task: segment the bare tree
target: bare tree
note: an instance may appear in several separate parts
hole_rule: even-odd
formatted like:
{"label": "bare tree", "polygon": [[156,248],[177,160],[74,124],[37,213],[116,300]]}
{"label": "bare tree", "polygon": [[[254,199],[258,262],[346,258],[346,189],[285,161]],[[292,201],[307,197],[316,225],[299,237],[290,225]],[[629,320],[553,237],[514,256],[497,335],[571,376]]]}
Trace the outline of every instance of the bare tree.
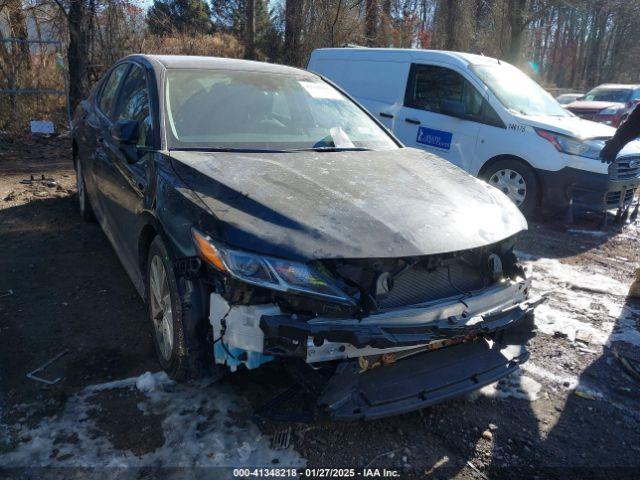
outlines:
{"label": "bare tree", "polygon": [[255,59],[255,45],[256,23],[255,12],[256,0],[245,0],[245,12],[246,16],[245,23],[245,51],[244,58],[249,59]]}
{"label": "bare tree", "polygon": [[301,65],[301,32],[302,24],[303,0],[286,0],[285,7],[285,29],[284,52],[284,62],[291,65]]}
{"label": "bare tree", "polygon": [[378,25],[379,19],[378,4],[378,0],[365,0],[365,37],[367,46],[378,46]]}

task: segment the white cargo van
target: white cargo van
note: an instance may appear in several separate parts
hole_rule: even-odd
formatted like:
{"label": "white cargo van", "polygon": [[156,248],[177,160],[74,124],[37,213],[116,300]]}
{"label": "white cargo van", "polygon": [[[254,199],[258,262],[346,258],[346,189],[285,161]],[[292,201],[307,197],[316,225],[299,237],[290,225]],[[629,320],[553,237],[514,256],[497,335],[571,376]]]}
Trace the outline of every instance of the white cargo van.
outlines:
{"label": "white cargo van", "polygon": [[526,214],[541,204],[556,208],[577,205],[593,210],[602,210],[630,204],[640,179],[640,141],[628,144],[612,165],[602,164],[598,157],[605,140],[616,132],[612,127],[578,118],[563,108],[533,80],[514,66],[493,58],[456,52],[403,49],[337,48],[313,50],[308,68],[336,84],[362,104],[407,146],[419,148],[438,154],[472,174],[485,179],[508,195]]}

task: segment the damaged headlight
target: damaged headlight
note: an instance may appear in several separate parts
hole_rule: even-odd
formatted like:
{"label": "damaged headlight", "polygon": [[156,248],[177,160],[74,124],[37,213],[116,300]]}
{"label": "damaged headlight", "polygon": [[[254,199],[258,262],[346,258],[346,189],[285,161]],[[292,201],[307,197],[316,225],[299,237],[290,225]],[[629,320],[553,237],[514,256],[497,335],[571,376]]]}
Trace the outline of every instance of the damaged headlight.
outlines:
{"label": "damaged headlight", "polygon": [[332,280],[312,267],[303,263],[269,257],[231,249],[215,242],[208,236],[192,228],[193,239],[197,250],[200,257],[213,267],[228,274],[235,279],[258,286],[279,291],[305,294],[335,301],[343,304],[354,305],[355,301],[336,286]]}

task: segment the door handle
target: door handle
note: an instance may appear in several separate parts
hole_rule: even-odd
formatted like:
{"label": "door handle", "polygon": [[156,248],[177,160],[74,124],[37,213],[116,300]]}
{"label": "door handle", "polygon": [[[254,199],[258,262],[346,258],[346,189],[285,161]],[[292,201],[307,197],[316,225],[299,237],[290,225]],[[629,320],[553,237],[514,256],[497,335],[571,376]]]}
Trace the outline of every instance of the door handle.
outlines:
{"label": "door handle", "polygon": [[420,121],[414,118],[405,118],[405,122],[417,125],[420,125],[421,123]]}
{"label": "door handle", "polygon": [[395,116],[391,114],[386,112],[380,112],[379,115],[381,117],[392,119]]}
{"label": "door handle", "polygon": [[105,143],[104,142],[104,137],[97,137],[97,142],[101,144]]}

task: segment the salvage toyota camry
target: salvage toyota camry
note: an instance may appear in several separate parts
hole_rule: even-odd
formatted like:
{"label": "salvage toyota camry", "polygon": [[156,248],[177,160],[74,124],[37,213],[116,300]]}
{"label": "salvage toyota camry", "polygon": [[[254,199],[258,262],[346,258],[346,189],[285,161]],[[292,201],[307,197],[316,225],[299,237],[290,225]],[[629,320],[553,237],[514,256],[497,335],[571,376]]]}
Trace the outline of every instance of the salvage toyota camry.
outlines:
{"label": "salvage toyota camry", "polygon": [[308,363],[325,380],[317,399],[322,411],[337,419],[375,418],[420,408],[489,384],[514,371],[528,356],[525,346],[533,331],[532,310],[538,300],[529,297],[530,280],[513,253],[516,235],[527,227],[525,219],[505,195],[434,155],[402,146],[382,125],[340,90],[314,74],[294,68],[247,61],[200,57],[134,55],[115,63],[74,114],[73,145],[80,212],[85,219],[97,219],[147,306],[159,360],[171,377],[181,380],[200,373],[207,363],[226,370],[253,369],[271,361]]}

